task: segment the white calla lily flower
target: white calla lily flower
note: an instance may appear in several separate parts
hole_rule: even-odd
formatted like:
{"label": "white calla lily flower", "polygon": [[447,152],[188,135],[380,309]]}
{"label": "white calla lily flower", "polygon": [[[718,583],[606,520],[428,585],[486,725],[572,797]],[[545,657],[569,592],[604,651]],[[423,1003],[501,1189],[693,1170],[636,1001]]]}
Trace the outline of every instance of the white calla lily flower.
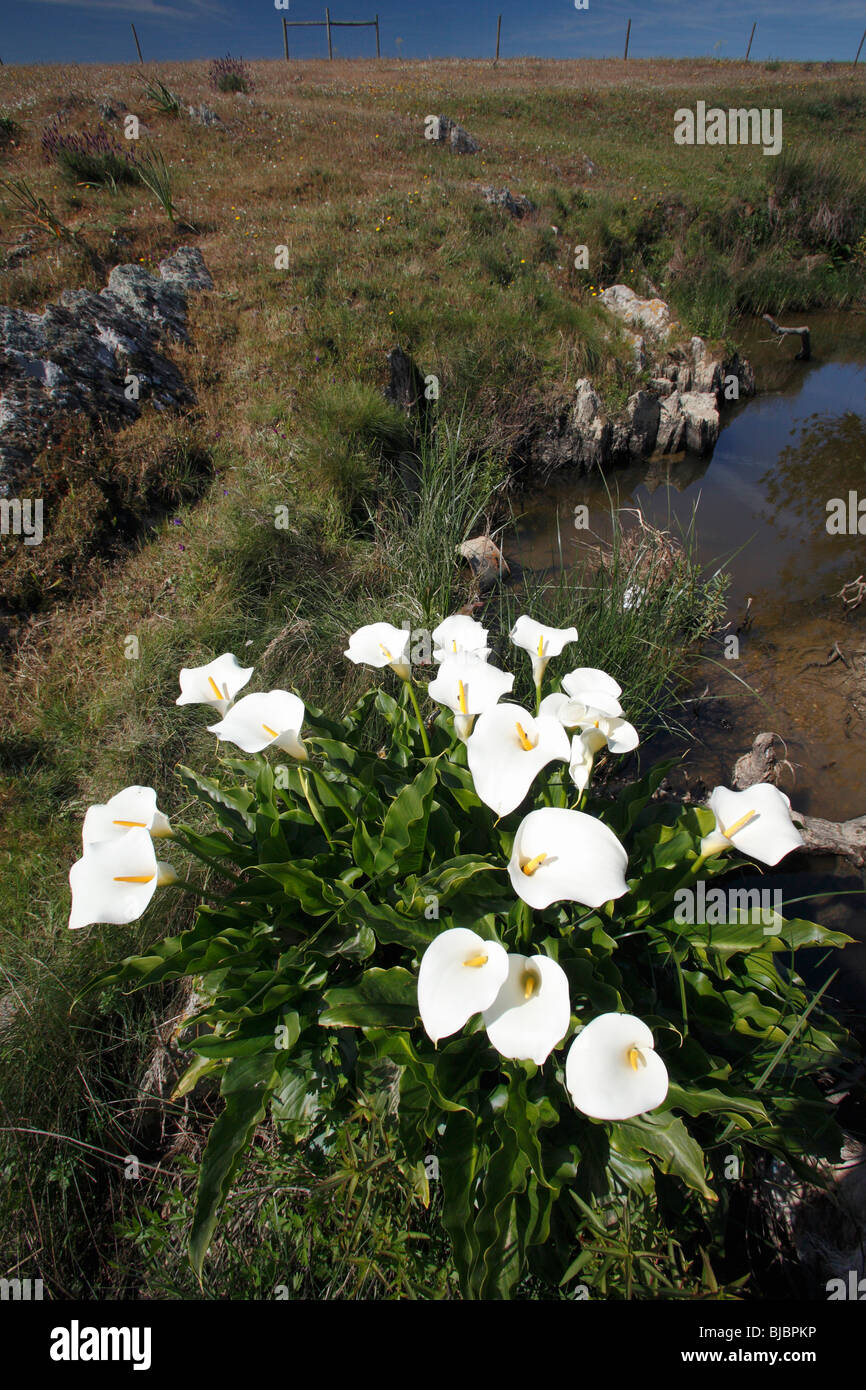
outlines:
{"label": "white calla lily flower", "polygon": [[486,940],[466,928],[452,928],[438,935],[424,953],[420,964],[418,982],[418,1008],[425,1031],[434,1043],[458,1031],[470,1018],[492,1006],[508,974],[508,957],[504,947],[498,942]]}
{"label": "white calla lily flower", "polygon": [[557,719],[567,731],[576,728],[587,715],[587,708],[583,701],[572,699],[563,692],[552,692],[542,699],[539,708],[539,715],[547,715]]}
{"label": "white calla lily flower", "polygon": [[443,662],[447,657],[464,653],[471,653],[482,659],[486,659],[490,655],[487,643],[488,632],[479,622],[464,614],[455,614],[444,620],[432,631],[433,657],[436,662]]}
{"label": "white calla lily flower", "polygon": [[604,744],[604,739],[594,735],[596,730],[589,733],[582,733],[574,736],[571,743],[571,753],[569,765],[569,775],[581,796],[589,784],[596,754]]}
{"label": "white calla lily flower", "polygon": [[594,720],[581,720],[580,731],[572,740],[569,769],[572,780],[581,794],[589,783],[595,758],[602,749],[606,748],[612,753],[623,754],[636,748],[639,743],[639,737],[635,728],[623,718],[612,718],[599,714]]}
{"label": "white calla lily flower", "polygon": [[553,657],[560,655],[566,645],[577,640],[577,628],[559,629],[548,627],[525,615],[521,615],[516,621],[509,636],[515,645],[528,652],[531,658],[533,679],[536,689],[540,688],[548,662]]}
{"label": "white calla lily flower", "polygon": [[[562,689],[574,703],[583,705],[585,710],[584,719],[592,720],[600,716],[615,718],[624,715],[619,700],[622,690],[619,684],[606,673],[595,668],[577,668],[563,677],[561,683]],[[582,723],[582,719],[578,717],[574,724]]]}
{"label": "white calla lily flower", "polygon": [[510,692],[514,682],[513,674],[501,671],[477,655],[469,653],[445,656],[435,680],[428,685],[428,695],[437,702],[451,709],[454,714],[455,731],[465,743],[471,732],[475,717],[496,705],[502,696]]}
{"label": "white calla lily flower", "polygon": [[233,654],[225,653],[206,665],[195,668],[182,668],[179,674],[181,693],[175,704],[203,703],[210,705],[224,713],[231,704],[239,691],[250,679],[254,668],[242,668]]}
{"label": "white calla lily flower", "polygon": [[536,775],[553,759],[568,761],[570,749],[568,737],[561,723],[549,716],[534,717],[526,710],[514,703],[498,704],[481,714],[466,746],[469,767],[477,794],[500,818],[515,809],[525,797]]}
{"label": "white calla lily flower", "polygon": [[388,622],[379,622],[361,627],[350,636],[348,648],[343,655],[356,664],[364,664],[379,669],[390,666],[401,679],[409,681],[411,673],[409,651],[411,630],[398,628]]}
{"label": "white calla lily flower", "polygon": [[491,1043],[503,1057],[516,1060],[529,1059],[539,1066],[544,1064],[551,1052],[567,1033],[571,1014],[568,980],[559,964],[547,956],[508,954],[508,973],[493,1004],[483,1011],[483,1020]]}
{"label": "white calla lily flower", "polygon": [[125,788],[106,803],[91,805],[86,812],[82,829],[82,838],[85,849],[90,845],[120,838],[131,828],[145,828],[153,838],[169,838],[173,835],[169,819],[157,808],[156,793],[153,788],[135,785]]}
{"label": "white calla lily flower", "polygon": [[608,1013],[597,1017],[585,1026],[575,1039],[568,1053],[565,1070],[566,1085],[576,1109],[593,1118],[610,1121],[625,1120],[655,1109],[662,1104],[667,1094],[669,1082],[666,1067],[655,1051],[652,1032],[642,1020],[630,1014]]}
{"label": "white calla lily flower", "polygon": [[595,817],[571,809],[543,807],[528,814],[520,824],[515,835],[508,871],[512,886],[521,899],[539,911],[558,901],[574,901],[594,909],[628,891],[625,876],[628,860],[626,851],[612,831]]}
{"label": "white calla lily flower", "polygon": [[230,741],[248,753],[256,753],[271,745],[299,760],[307,760],[307,753],[300,736],[305,714],[304,704],[296,694],[282,690],[250,694],[237,702],[220,722],[207,728],[221,740]]}
{"label": "white calla lily flower", "polygon": [[761,783],[739,792],[720,786],[713,790],[708,803],[716,818],[716,829],[702,840],[700,850],[702,858],[706,858],[733,847],[749,858],[754,858],[769,866],[777,864],[785,855],[804,844],[803,836],[793,823],[790,812],[791,803],[787,795],[771,783]]}
{"label": "white calla lily flower", "polygon": [[82,857],[70,868],[69,877],[73,900],[68,927],[76,929],[95,923],[126,924],[139,918],[147,908],[157,887],[175,881],[177,876],[172,866],[157,861],[151,836],[147,829],[134,826],[119,837],[87,846]]}

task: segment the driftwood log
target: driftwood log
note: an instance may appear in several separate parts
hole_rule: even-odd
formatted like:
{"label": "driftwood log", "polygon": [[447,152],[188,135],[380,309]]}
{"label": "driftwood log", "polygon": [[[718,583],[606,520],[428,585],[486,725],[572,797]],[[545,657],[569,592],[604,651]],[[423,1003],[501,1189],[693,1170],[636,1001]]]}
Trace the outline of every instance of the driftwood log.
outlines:
{"label": "driftwood log", "polygon": [[801,347],[794,360],[809,361],[811,356],[811,349],[810,330],[807,326],[795,327],[781,327],[768,313],[762,316],[776,335],[781,338],[792,335],[800,336],[801,342]]}
{"label": "driftwood log", "polygon": [[[837,855],[850,859],[859,867],[866,863],[866,815],[842,823],[804,816],[794,812],[794,819],[804,837],[806,850],[812,853]],[[786,757],[778,755],[785,752],[781,739],[775,734],[763,732],[757,735],[749,752],[736,761],[732,775],[732,787],[740,791],[759,782],[771,782],[778,785],[786,770],[793,771]]]}

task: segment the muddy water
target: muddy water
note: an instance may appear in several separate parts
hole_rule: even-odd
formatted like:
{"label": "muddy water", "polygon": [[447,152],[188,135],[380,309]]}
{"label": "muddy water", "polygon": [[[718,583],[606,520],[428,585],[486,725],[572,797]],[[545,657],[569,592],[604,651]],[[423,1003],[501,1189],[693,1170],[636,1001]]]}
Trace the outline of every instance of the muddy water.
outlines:
{"label": "muddy water", "polygon": [[[866,315],[809,315],[814,357],[808,365],[792,360],[800,340],[788,338],[780,348],[761,322],[743,326],[739,339],[757,371],[758,396],[728,412],[711,460],[683,455],[608,473],[607,485],[620,507],[639,507],[649,523],[678,535],[694,521],[698,556],[711,569],[727,561],[729,633],[738,634],[739,657],[726,661],[723,639],[713,638],[695,660],[686,718],[690,742],[657,742],[657,756],[685,752],[689,779],[730,785],[731,766],[759,730],[772,729],[784,738],[795,774],[784,786],[798,810],[837,821],[866,814],[866,591],[860,608],[847,609],[838,594],[843,585],[866,572],[866,535],[830,535],[826,525],[829,498],[866,497]],[[608,536],[610,504],[603,481],[562,479],[529,500],[508,546],[528,568],[557,569],[560,532],[566,566],[579,564],[580,533],[573,530],[574,507],[587,504],[593,532]],[[864,897],[806,902],[797,909],[866,940]],[[845,866],[825,858],[802,866],[795,892],[862,888],[862,878],[848,866],[842,881],[827,876]],[[866,948],[865,944],[842,954],[849,998],[866,999]]]}
{"label": "muddy water", "polygon": [[[695,665],[692,697],[710,690],[691,715],[690,769],[711,784],[729,779],[731,765],[760,729],[773,729],[785,739],[796,776],[792,796],[802,811],[836,820],[866,814],[866,600],[852,611],[836,595],[846,582],[866,573],[866,535],[830,535],[826,529],[828,500],[857,492],[866,505],[866,315],[809,315],[814,359],[806,365],[792,360],[800,340],[788,340],[780,350],[762,325],[746,329],[743,348],[755,365],[760,393],[727,414],[711,460],[682,455],[608,473],[606,483],[622,508],[639,507],[647,521],[677,535],[695,521],[698,557],[712,569],[726,560],[731,579],[727,614],[740,645],[737,659],[726,660],[723,640],[709,642]],[[581,534],[573,530],[574,507],[581,502],[589,506],[591,530],[609,535],[609,502],[602,479],[563,479],[529,500],[509,546],[525,566],[542,569],[558,566],[557,526],[561,527],[566,565],[577,565]]]}

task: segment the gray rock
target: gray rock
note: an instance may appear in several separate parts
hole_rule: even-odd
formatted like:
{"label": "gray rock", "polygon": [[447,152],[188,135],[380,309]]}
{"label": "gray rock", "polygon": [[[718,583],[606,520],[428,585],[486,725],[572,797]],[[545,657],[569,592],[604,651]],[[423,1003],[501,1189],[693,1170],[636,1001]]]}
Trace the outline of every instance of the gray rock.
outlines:
{"label": "gray rock", "polygon": [[651,454],[656,444],[660,418],[660,404],[658,398],[645,390],[640,390],[629,398],[626,408],[625,419],[627,430],[627,450],[632,458],[643,458]]}
{"label": "gray rock", "polygon": [[685,420],[686,447],[693,452],[703,455],[710,452],[718,439],[719,429],[719,414],[715,395],[708,393],[685,392],[680,398],[680,407]]}
{"label": "gray rock", "polygon": [[683,362],[677,366],[674,379],[677,390],[681,393],[686,393],[692,390],[693,374],[692,366],[688,363]]}
{"label": "gray rock", "polygon": [[[50,304],[42,315],[0,306],[0,496],[8,496],[14,480],[26,473],[34,457],[70,414],[80,414],[114,428],[138,417],[143,400],[150,399],[159,409],[190,403],[194,398],[173,362],[162,351],[165,340],[188,342],[186,300],[188,290],[213,287],[199,250],[184,247],[163,262],[159,278],[139,265],[119,265],[111,271],[107,288],[98,293],[82,290],[62,292],[60,304]],[[127,374],[138,378],[138,399],[127,399]]]}
{"label": "gray rock", "polygon": [[480,146],[478,141],[459,125],[454,125],[450,132],[450,144],[453,153],[464,155],[471,155],[479,152]]}
{"label": "gray rock", "polygon": [[188,106],[188,114],[192,120],[206,127],[222,127],[224,123],[219,115],[204,103],[197,106]]}
{"label": "gray rock", "polygon": [[674,389],[673,381],[663,376],[658,376],[650,379],[649,386],[659,397],[666,397],[673,393]]}
{"label": "gray rock", "polygon": [[611,428],[602,412],[600,399],[588,379],[580,379],[576,384],[575,402],[571,412],[570,427],[574,443],[573,456],[578,465],[586,469],[599,466],[605,461],[610,442]]}
{"label": "gray rock", "polygon": [[106,96],[99,100],[97,104],[100,115],[104,121],[114,121],[119,119],[120,115],[128,110],[126,104],[122,101],[113,97],[110,98]]}
{"label": "gray rock", "polygon": [[482,186],[480,190],[481,195],[486,203],[500,207],[514,217],[519,219],[535,210],[534,204],[523,195],[513,195],[508,188],[498,189],[488,186]]}
{"label": "gray rock", "polygon": [[166,283],[184,291],[195,291],[210,290],[214,288],[214,283],[199,249],[191,247],[182,247],[161,261],[158,267],[161,279]]}
{"label": "gray rock", "polygon": [[439,143],[449,142],[453,153],[460,154],[474,154],[479,151],[480,145],[467,131],[449,117],[440,114],[437,118],[438,125],[436,138]]}
{"label": "gray rock", "polygon": [[646,333],[662,342],[669,336],[671,325],[671,317],[669,307],[666,302],[660,299],[643,299],[625,285],[614,285],[605,290],[600,297],[600,301],[613,314],[623,322]]}
{"label": "gray rock", "polygon": [[675,392],[660,401],[660,414],[655,446],[657,452],[668,454],[678,452],[682,449],[686,431],[686,421],[680,406],[679,394]]}

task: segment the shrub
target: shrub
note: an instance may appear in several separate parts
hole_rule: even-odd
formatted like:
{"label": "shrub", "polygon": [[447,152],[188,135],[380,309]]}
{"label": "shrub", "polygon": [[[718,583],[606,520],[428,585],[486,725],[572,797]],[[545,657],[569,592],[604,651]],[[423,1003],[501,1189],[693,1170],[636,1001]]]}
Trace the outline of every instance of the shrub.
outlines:
{"label": "shrub", "polygon": [[77,182],[114,188],[120,183],[131,184],[140,182],[140,176],[133,152],[123,148],[101,123],[94,131],[64,132],[56,119],[45,130],[41,138],[42,151],[47,162],[56,164],[67,177]]}
{"label": "shrub", "polygon": [[[219,1079],[224,1104],[201,1162],[189,1254],[198,1275],[239,1163],[269,1112],[284,1138],[338,1151],[361,1103],[383,1087],[383,1065],[400,1095],[394,1129],[395,1160],[424,1202],[435,1178],[464,1298],[510,1298],[527,1275],[558,1285],[586,1272],[626,1297],[656,1295],[660,1269],[649,1259],[637,1282],[610,1271],[629,1254],[604,1219],[614,1206],[649,1240],[676,1230],[687,1266],[724,1237],[729,1203],[725,1180],[763,1152],[792,1161],[838,1155],[841,1136],[817,1077],[854,1059],[848,1038],[795,969],[797,950],[844,945],[851,938],[753,904],[740,888],[720,916],[709,907],[720,880],[757,859],[770,866],[799,842],[787,800],[772,786],[714,793],[711,809],[667,806],[652,799],[671,763],[661,765],[613,799],[590,787],[593,758],[637,737],[610,702],[620,688],[600,671],[575,669],[542,718],[506,702],[481,714],[473,732],[467,702],[481,679],[479,656],[438,674],[441,711],[423,719],[407,657],[411,634],[383,622],[349,638],[353,661],[395,669],[400,694],[372,688],[338,721],[282,690],[232,700],[248,678],[229,654],[186,674],[185,696],[225,712],[222,734],[245,750],[214,777],[179,767],[182,784],[211,812],[212,831],[161,824],[153,792],[134,786],[91,815],[92,844],[72,875],[75,923],[140,914],[158,882],[173,881],[156,859],[146,825],[213,872],[194,926],[107,970],[90,988],[150,985],[192,975],[204,999],[186,1047],[195,1057],[174,1095],[187,1095],[201,1078]],[[554,631],[513,631],[532,660],[538,709],[544,677],[542,643],[559,652]],[[591,1271],[600,1231],[609,1250]],[[581,726],[569,757],[565,726]],[[274,763],[260,749],[282,747]]]}
{"label": "shrub", "polygon": [[230,54],[220,59],[212,60],[209,71],[209,82],[214,89],[226,93],[248,93],[254,91],[254,84],[249,68],[242,58],[233,58]]}

